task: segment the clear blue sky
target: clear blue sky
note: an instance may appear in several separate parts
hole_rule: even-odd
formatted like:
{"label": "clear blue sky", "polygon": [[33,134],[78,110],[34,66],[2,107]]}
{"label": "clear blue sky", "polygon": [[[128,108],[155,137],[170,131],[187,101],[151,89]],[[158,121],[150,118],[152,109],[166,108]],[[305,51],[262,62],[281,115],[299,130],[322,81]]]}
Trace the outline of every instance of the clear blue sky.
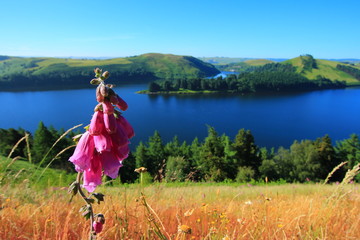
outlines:
{"label": "clear blue sky", "polygon": [[215,0],[105,0],[101,1],[83,0],[64,0],[60,1],[38,0],[1,0],[0,23],[1,30],[0,39],[0,55],[22,56],[77,57],[119,57],[137,55],[150,52],[167,53],[205,57],[221,56],[228,57],[275,58],[291,58],[304,54],[311,54],[316,58],[360,58],[360,0],[352,0]]}

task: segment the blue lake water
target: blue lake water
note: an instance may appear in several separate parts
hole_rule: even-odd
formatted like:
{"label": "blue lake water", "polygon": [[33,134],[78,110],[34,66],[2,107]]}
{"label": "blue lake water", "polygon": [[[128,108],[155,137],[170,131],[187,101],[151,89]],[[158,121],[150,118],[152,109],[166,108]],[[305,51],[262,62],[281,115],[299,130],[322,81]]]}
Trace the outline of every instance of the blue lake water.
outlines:
{"label": "blue lake water", "polygon": [[[136,85],[128,85],[115,88],[116,92],[129,104],[129,108],[124,114],[136,131],[132,146],[136,146],[139,141],[148,139],[157,129],[165,142],[177,135],[181,141],[186,140],[189,144],[196,136],[202,141],[207,135],[207,125],[214,127],[220,135],[224,133],[233,139],[240,128],[250,129],[254,136],[257,145],[276,148],[280,146],[289,147],[294,140],[313,139],[329,134],[333,142],[347,138],[353,133],[360,134],[360,88],[354,88],[294,93],[286,93],[247,95],[232,95],[220,94],[198,95],[151,95],[135,94],[137,90],[147,89],[147,85],[140,84]],[[93,113],[93,109],[96,104],[95,87],[91,89],[29,92],[0,92],[0,128],[22,128],[34,132],[40,120],[47,126],[53,126],[58,129],[62,128],[67,129],[81,123],[87,126]]]}

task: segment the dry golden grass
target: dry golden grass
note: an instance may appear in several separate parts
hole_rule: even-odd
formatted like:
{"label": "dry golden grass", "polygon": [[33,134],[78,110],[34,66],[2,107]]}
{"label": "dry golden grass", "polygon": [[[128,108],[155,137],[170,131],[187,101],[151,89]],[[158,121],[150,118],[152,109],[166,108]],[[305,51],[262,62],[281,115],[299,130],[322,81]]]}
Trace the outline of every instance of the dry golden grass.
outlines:
{"label": "dry golden grass", "polygon": [[[170,239],[360,239],[360,202],[359,185],[351,184],[346,187],[349,194],[341,199],[334,200],[329,198],[337,188],[333,185],[322,185],[318,184],[296,185],[289,184],[276,186],[213,186],[199,185],[184,187],[167,187],[163,185],[152,185],[140,190],[139,186],[123,187],[104,187],[99,190],[106,195],[104,203],[94,205],[95,211],[103,213],[106,219],[103,232],[98,235],[98,239],[159,239],[152,230],[155,222],[159,227],[163,235]],[[76,196],[70,204],[66,188],[54,189],[35,193],[24,185],[16,189],[4,186],[1,190],[0,197],[0,239],[88,239],[89,223],[80,215],[79,210],[83,203],[81,199]],[[147,203],[151,207],[155,214],[149,215],[141,201],[140,191],[144,192]]]}

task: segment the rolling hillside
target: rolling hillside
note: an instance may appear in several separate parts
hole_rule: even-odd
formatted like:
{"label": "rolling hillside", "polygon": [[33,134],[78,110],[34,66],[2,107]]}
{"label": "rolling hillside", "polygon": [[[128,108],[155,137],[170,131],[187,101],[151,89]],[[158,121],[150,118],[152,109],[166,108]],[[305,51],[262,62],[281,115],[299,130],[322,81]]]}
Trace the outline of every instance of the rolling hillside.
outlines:
{"label": "rolling hillside", "polygon": [[[360,84],[360,79],[340,69],[337,65],[345,66],[354,70],[355,71],[360,71],[360,66],[357,62],[345,61],[346,59],[337,61],[320,59],[315,59],[310,55],[305,55],[279,62],[282,64],[290,64],[296,68],[296,72],[309,79],[310,80],[315,80],[319,76],[329,79],[333,81],[335,80],[344,81],[349,85],[356,85]],[[250,72],[259,70],[259,67],[277,62],[266,59],[256,59],[234,58],[203,58],[207,61],[214,60],[214,64],[218,69],[222,71],[243,72]],[[315,66],[306,66],[311,63]],[[233,62],[237,60],[239,62]]]}
{"label": "rolling hillside", "polygon": [[[349,66],[356,69],[360,70],[360,68],[357,66],[340,62],[327,60],[313,59],[309,59],[313,57],[309,55],[310,56],[301,56],[282,62],[282,64],[290,64],[296,67],[296,72],[297,72],[309,79],[312,80],[317,78],[317,76],[322,76],[331,80],[337,80],[346,81],[347,84],[359,84],[360,82],[353,76],[337,68],[337,65]],[[306,66],[306,61],[314,61],[315,66],[309,67]]]}
{"label": "rolling hillside", "polygon": [[112,76],[109,81],[116,84],[123,82],[147,82],[158,79],[181,79],[214,76],[220,72],[215,67],[196,58],[189,56],[182,56],[167,54],[162,54],[150,53],[132,57],[101,60],[75,59],[53,58],[26,58],[18,57],[0,56],[0,86],[2,90],[25,89],[71,88],[89,86],[89,82],[93,75],[93,68],[99,67],[110,72]]}

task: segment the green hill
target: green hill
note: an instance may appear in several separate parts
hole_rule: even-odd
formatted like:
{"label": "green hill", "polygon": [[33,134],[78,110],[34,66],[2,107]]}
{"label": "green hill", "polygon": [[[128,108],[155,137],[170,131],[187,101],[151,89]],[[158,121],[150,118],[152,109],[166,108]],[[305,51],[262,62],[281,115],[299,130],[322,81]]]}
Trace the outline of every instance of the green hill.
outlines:
{"label": "green hill", "polygon": [[109,82],[116,84],[124,82],[130,83],[137,82],[147,82],[158,79],[181,79],[203,77],[213,76],[220,72],[212,65],[190,56],[182,56],[176,55],[151,53],[130,57],[101,60],[53,58],[28,58],[18,57],[0,56],[0,86],[2,90],[27,89],[69,88],[89,86],[89,82],[93,74],[93,68],[99,67],[110,72],[112,76]]}
{"label": "green hill", "polygon": [[243,62],[247,64],[247,65],[254,66],[260,66],[270,63],[274,63],[273,61],[265,59],[250,59],[252,60],[247,60]]}
{"label": "green hill", "polygon": [[[347,84],[359,84],[360,82],[353,76],[337,68],[337,65],[347,66],[351,67],[360,71],[359,67],[354,65],[348,64],[341,62],[326,60],[315,59],[310,55],[304,55],[306,56],[301,56],[282,62],[282,64],[290,64],[296,67],[296,71],[307,78],[313,80],[317,78],[317,76],[321,76],[331,80],[337,80],[346,81]],[[315,65],[309,65],[310,62]]]}
{"label": "green hill", "polygon": [[232,63],[220,65],[215,65],[219,70],[224,71],[239,72],[239,73],[243,72],[247,72],[255,70],[256,67],[262,66],[269,63],[274,63],[273,61],[265,59],[251,59],[249,60],[244,60],[246,61]]}
{"label": "green hill", "polygon": [[[329,79],[333,81],[336,80],[345,81],[349,85],[354,85],[360,84],[360,77],[355,77],[360,75],[360,65],[355,64],[348,62],[333,61],[331,60],[314,59],[311,55],[304,55],[298,57],[281,62],[280,64],[290,64],[296,68],[296,72],[300,74],[310,80],[314,80],[318,78],[318,76]],[[231,63],[219,65],[217,64],[215,65],[218,69],[222,71],[247,72],[257,71],[262,70],[266,71],[267,68],[260,68],[268,64],[275,64],[275,62],[270,60],[264,59],[251,59],[235,63]],[[354,74],[350,74],[351,71]],[[346,66],[342,68],[341,66]]]}
{"label": "green hill", "polygon": [[26,181],[28,184],[40,186],[44,187],[67,186],[76,178],[76,173],[68,173],[65,171],[56,169],[39,167],[24,160],[10,160],[3,156],[0,156],[0,185],[6,184],[23,183]]}

